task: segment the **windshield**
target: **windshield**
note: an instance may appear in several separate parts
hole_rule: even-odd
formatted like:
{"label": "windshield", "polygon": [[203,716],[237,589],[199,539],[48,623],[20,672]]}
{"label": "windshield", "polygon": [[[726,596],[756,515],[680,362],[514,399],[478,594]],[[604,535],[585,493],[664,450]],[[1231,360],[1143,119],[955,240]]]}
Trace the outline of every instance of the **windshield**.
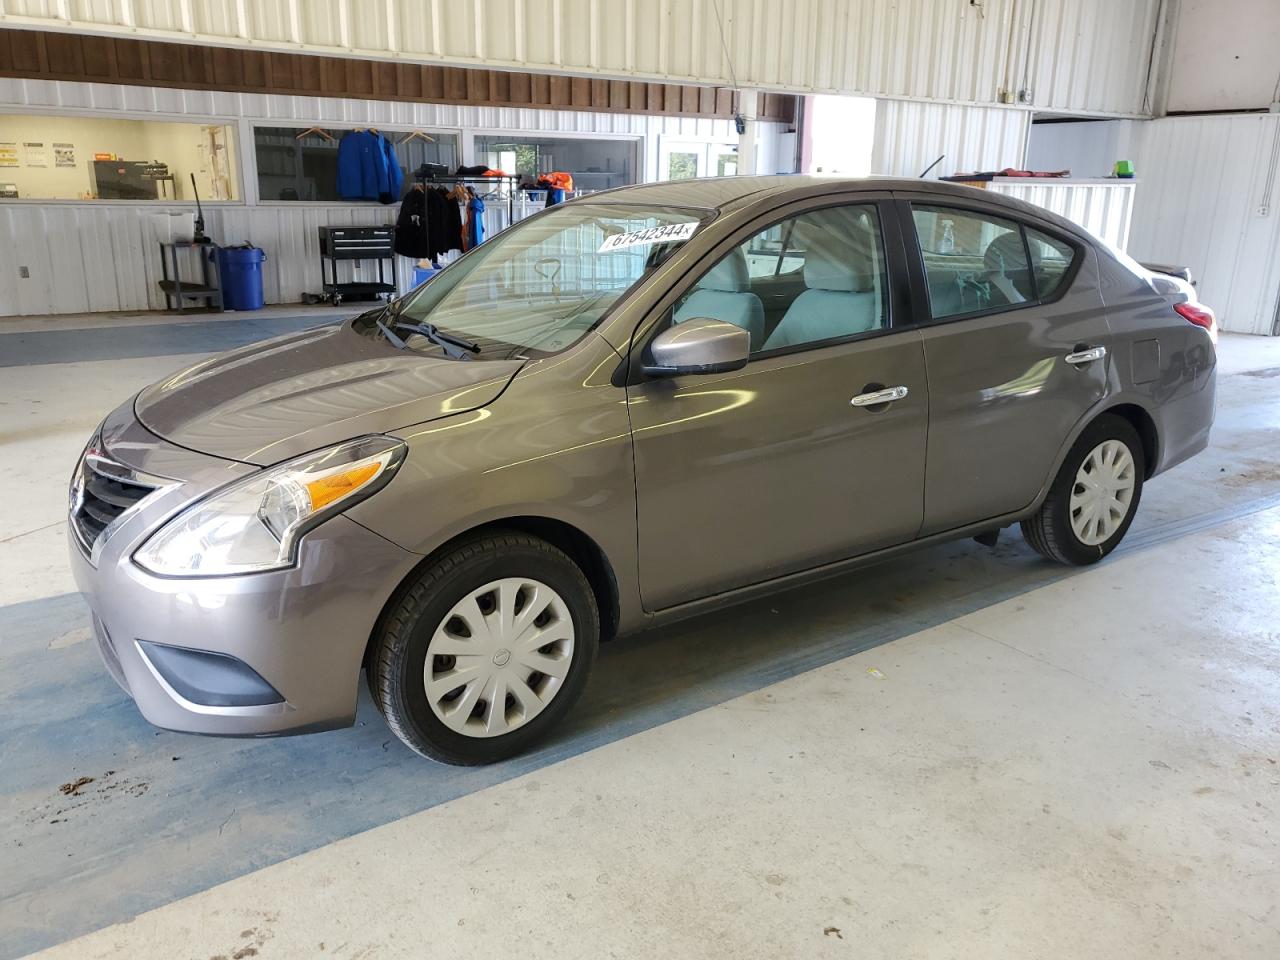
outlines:
{"label": "windshield", "polygon": [[[612,305],[714,214],[707,210],[576,201],[522,222],[495,236],[407,297],[394,316],[398,323],[431,324],[442,332],[473,341],[481,358],[518,354],[553,353],[569,348],[604,317]],[[414,336],[409,346],[430,348],[430,341]]]}

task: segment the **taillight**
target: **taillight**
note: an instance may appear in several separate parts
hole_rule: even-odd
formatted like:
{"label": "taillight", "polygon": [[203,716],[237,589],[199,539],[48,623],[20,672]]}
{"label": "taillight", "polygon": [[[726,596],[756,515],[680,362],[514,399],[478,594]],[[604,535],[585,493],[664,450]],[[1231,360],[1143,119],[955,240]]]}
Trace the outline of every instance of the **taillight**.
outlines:
{"label": "taillight", "polygon": [[1214,312],[1206,306],[1185,302],[1174,304],[1174,310],[1190,322],[1210,330],[1216,326],[1216,318]]}
{"label": "taillight", "polygon": [[1209,332],[1215,343],[1217,339],[1217,333],[1216,316],[1212,309],[1202,304],[1187,302],[1182,302],[1174,305],[1174,310],[1185,319],[1192,323],[1205,329]]}

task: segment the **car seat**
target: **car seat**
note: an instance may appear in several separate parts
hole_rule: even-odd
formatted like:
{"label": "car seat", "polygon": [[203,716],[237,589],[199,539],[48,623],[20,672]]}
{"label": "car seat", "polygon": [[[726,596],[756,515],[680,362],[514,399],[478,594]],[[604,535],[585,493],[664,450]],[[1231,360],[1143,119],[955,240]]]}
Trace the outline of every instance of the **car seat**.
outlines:
{"label": "car seat", "polygon": [[731,323],[749,332],[752,353],[761,349],[764,337],[765,314],[761,299],[749,290],[750,281],[746,257],[741,247],[736,249],[709,270],[697,283],[693,291],[673,313],[673,322],[677,324],[696,317],[708,317]]}
{"label": "car seat", "polygon": [[1004,233],[993,240],[984,251],[984,267],[987,274],[986,279],[1003,295],[1005,304],[1013,304],[1025,302],[1036,298],[1027,266],[1027,255],[1020,231]]}
{"label": "car seat", "polygon": [[767,350],[847,336],[873,329],[880,325],[879,297],[876,291],[874,264],[868,251],[858,249],[848,240],[825,233],[813,237],[806,250],[803,277],[806,288],[793,302],[764,345]]}

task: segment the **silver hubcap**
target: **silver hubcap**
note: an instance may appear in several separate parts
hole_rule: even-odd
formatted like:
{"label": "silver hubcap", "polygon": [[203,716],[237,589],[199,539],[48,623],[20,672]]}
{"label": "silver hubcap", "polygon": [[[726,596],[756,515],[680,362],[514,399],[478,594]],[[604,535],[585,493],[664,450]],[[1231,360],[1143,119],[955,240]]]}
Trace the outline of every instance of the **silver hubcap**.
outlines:
{"label": "silver hubcap", "polygon": [[1115,533],[1129,513],[1136,482],[1134,461],[1128,447],[1119,440],[1107,440],[1097,446],[1088,454],[1077,472],[1070,499],[1071,526],[1076,537],[1085,545],[1094,546],[1104,543]]}
{"label": "silver hubcap", "polygon": [[513,731],[536,717],[559,692],[572,662],[575,633],[569,609],[557,592],[539,581],[523,578],[508,578],[487,583],[457,602],[436,629],[427,649],[424,677],[427,698],[435,715],[450,729],[470,737],[494,737]]}

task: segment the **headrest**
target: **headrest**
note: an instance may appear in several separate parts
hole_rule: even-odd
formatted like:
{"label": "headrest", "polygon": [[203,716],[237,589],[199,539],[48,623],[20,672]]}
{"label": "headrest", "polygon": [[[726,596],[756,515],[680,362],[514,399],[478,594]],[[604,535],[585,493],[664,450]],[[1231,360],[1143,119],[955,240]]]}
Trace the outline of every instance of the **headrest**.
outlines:
{"label": "headrest", "polygon": [[987,272],[1008,274],[1017,271],[1026,270],[1027,256],[1020,233],[1016,232],[1003,233],[990,243],[984,253],[984,267]]}
{"label": "headrest", "polygon": [[697,288],[727,292],[741,292],[749,289],[749,273],[745,253],[738,247],[709,270],[696,284]]}
{"label": "headrest", "polygon": [[809,289],[850,292],[866,292],[874,289],[874,280],[869,256],[863,251],[856,250],[852,245],[833,242],[828,238],[815,238],[806,251],[804,269],[804,282]]}

